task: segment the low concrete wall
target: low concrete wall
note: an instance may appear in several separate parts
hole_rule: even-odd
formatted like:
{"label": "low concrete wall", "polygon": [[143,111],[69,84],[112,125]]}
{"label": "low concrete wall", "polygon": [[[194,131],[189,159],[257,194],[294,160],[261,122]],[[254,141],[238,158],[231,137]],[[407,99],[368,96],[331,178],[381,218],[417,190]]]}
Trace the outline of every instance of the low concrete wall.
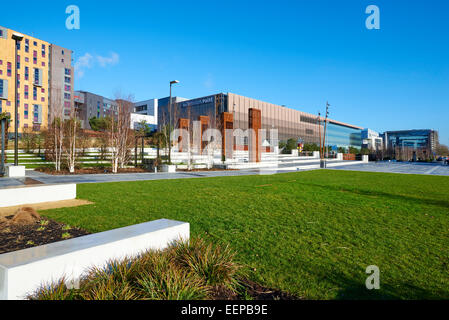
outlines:
{"label": "low concrete wall", "polygon": [[25,166],[16,166],[8,164],[6,165],[5,166],[5,175],[6,177],[15,178],[20,178],[25,177]]}
{"label": "low concrete wall", "polygon": [[32,293],[42,285],[47,285],[64,277],[67,281],[76,283],[84,272],[91,267],[105,267],[110,259],[121,259],[136,255],[150,249],[164,249],[172,242],[178,239],[188,240],[190,236],[190,227],[188,223],[164,219],[154,221],[72,239],[0,255],[0,300],[16,300],[25,299],[28,294]]}
{"label": "low concrete wall", "polygon": [[33,186],[15,187],[0,189],[0,207],[6,207],[47,202],[75,199],[76,197],[76,184],[59,184],[57,185],[39,185]]}

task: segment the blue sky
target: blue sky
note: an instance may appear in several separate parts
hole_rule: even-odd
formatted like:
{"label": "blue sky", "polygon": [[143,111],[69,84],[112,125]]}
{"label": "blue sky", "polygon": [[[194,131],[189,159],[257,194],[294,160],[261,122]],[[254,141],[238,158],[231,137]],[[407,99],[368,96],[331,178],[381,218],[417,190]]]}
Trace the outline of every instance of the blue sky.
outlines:
{"label": "blue sky", "polygon": [[[420,128],[439,129],[441,143],[449,144],[449,25],[447,18],[449,11],[449,1],[392,0],[290,1],[150,1],[28,1],[22,0],[18,11],[12,1],[2,3],[1,25],[74,50],[74,63],[79,67],[74,88],[90,91],[113,98],[116,92],[134,95],[136,101],[169,95],[169,80],[177,79],[182,82],[174,88],[175,95],[191,98],[222,92],[231,92],[316,114],[319,109],[323,112],[327,99],[331,105],[330,116],[334,119],[374,129],[378,131]],[[81,9],[81,30],[66,30],[66,6],[74,4]],[[372,3],[380,8],[380,30],[367,30],[365,9]]]}

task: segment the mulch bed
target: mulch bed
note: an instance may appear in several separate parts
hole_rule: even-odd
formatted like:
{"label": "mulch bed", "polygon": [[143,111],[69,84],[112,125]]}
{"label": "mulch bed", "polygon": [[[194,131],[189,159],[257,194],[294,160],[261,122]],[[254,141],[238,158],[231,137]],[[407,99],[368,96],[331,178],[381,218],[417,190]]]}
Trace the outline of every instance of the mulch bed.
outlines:
{"label": "mulch bed", "polygon": [[[88,174],[113,174],[112,169],[107,167],[105,168],[97,167],[99,168],[87,168],[77,169],[76,168],[75,173],[71,173],[67,170],[61,170],[60,172],[56,172],[53,168],[41,167],[43,168],[36,168],[35,171],[37,171],[52,175],[65,175]],[[121,169],[118,169],[118,173],[148,173],[149,171],[142,168],[125,168]]]}
{"label": "mulch bed", "polygon": [[[0,254],[24,249],[78,237],[88,235],[88,232],[74,227],[70,227],[54,221],[46,219],[43,219],[39,222],[27,225],[15,225],[4,222],[0,222]],[[14,216],[10,216],[5,218],[9,220]]]}
{"label": "mulch bed", "polygon": [[235,293],[229,289],[224,287],[215,287],[211,295],[213,300],[241,300],[250,297],[254,300],[299,300],[300,298],[294,296],[280,290],[268,288],[260,285],[252,281],[245,279],[241,279],[240,283],[246,291],[246,296],[241,296]]}

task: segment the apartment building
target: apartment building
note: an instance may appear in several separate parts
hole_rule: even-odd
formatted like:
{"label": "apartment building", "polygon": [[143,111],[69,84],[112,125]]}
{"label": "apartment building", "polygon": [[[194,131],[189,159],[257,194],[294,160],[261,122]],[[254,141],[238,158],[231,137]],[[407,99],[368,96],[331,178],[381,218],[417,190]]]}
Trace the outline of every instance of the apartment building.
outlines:
{"label": "apartment building", "polygon": [[92,118],[100,118],[116,116],[118,111],[118,106],[116,101],[93,93],[85,91],[75,91],[74,96],[74,103],[76,115],[80,119],[82,128],[90,130],[91,128],[89,121]]}
{"label": "apartment building", "polygon": [[[59,112],[68,118],[73,108],[73,68],[71,64],[71,51],[34,37],[0,26],[0,112],[10,113],[11,121],[15,121],[15,88],[17,88],[18,98],[18,112],[19,134],[28,129],[37,132],[48,126],[50,115]],[[11,37],[14,33],[23,35],[23,40],[18,43],[16,57],[16,41]],[[11,126],[10,134],[15,129]]]}

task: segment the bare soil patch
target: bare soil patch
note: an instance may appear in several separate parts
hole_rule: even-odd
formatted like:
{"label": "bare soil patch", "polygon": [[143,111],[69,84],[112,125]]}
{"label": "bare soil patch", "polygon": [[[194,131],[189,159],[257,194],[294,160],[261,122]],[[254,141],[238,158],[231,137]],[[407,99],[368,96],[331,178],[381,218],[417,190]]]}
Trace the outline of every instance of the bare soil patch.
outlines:
{"label": "bare soil patch", "polygon": [[74,207],[93,204],[92,202],[86,200],[78,199],[74,199],[70,200],[67,200],[51,202],[47,202],[43,203],[28,205],[24,205],[9,207],[0,208],[0,220],[5,217],[15,214],[20,208],[26,207],[30,207],[38,211],[48,210],[53,209],[70,207]]}

